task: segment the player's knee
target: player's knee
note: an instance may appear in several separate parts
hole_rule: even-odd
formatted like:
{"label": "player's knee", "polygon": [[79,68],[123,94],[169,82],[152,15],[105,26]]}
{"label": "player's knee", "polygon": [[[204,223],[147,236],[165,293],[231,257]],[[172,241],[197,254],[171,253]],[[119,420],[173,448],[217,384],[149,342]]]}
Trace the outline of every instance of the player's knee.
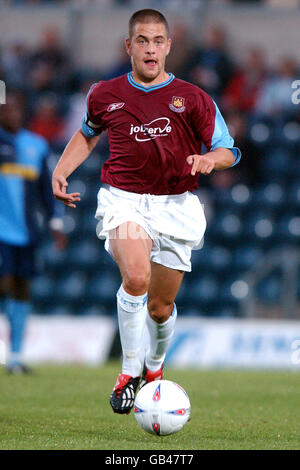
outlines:
{"label": "player's knee", "polygon": [[126,292],[127,292],[131,295],[142,295],[147,292],[150,280],[150,273],[146,270],[135,270],[133,269],[126,273],[123,279],[123,286]]}
{"label": "player's knee", "polygon": [[148,301],[148,309],[150,316],[155,322],[159,323],[163,323],[167,321],[171,315],[173,307],[173,302],[169,303],[165,303],[158,301],[160,300],[153,299]]}

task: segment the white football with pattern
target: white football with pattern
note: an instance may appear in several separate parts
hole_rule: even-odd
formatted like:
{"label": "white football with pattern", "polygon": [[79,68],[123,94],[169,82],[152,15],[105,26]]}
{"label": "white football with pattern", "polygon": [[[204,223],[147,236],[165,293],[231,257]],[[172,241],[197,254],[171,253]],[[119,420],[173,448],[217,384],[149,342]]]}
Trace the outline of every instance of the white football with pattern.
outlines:
{"label": "white football with pattern", "polygon": [[140,389],[135,399],[134,406],[134,414],[137,421],[141,428],[147,432],[161,436],[175,433],[182,429],[189,419],[191,407],[189,397],[183,388],[175,382],[167,380],[158,380],[147,384]]}

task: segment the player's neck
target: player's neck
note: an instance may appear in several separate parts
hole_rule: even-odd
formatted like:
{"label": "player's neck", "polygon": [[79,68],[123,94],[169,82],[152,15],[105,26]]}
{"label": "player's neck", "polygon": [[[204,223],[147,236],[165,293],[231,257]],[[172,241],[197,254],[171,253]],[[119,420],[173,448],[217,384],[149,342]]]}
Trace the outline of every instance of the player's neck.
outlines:
{"label": "player's neck", "polygon": [[165,70],[163,71],[155,78],[153,80],[149,79],[148,80],[143,77],[140,77],[136,71],[132,70],[132,77],[135,82],[145,87],[149,87],[153,86],[158,85],[166,81],[170,78],[170,76]]}

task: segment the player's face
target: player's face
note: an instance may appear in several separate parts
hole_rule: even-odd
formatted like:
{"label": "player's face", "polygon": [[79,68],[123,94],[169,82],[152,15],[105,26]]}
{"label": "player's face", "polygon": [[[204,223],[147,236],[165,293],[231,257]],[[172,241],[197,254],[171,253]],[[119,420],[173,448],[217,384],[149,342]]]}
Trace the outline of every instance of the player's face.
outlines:
{"label": "player's face", "polygon": [[126,48],[128,53],[131,57],[133,72],[141,81],[146,82],[161,81],[165,80],[165,61],[170,49],[171,43],[171,39],[168,39],[166,29],[163,23],[137,23],[134,28],[132,37],[126,40]]}
{"label": "player's face", "polygon": [[5,104],[1,105],[0,114],[0,124],[4,128],[13,133],[17,132],[20,127],[22,126],[23,122],[23,109],[21,104],[18,99],[13,96],[8,96]]}

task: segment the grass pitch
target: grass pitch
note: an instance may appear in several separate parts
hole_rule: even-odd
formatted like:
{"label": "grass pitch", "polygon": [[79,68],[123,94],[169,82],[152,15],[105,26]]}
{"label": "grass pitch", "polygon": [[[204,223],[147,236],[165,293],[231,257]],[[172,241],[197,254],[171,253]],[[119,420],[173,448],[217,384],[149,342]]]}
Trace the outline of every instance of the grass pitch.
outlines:
{"label": "grass pitch", "polygon": [[109,403],[109,396],[120,368],[120,363],[111,363],[99,368],[72,366],[38,366],[33,376],[8,376],[2,366],[0,370],[0,449],[19,450],[70,450],[74,449],[91,450],[101,449],[106,450],[158,450],[247,449],[251,450],[274,449],[300,449],[300,403],[299,399],[300,373],[285,372],[227,371],[218,370],[208,371],[165,369],[165,378],[175,381],[184,387],[190,397],[191,405],[191,421],[177,434],[161,437],[148,434],[140,429],[133,415],[117,415],[112,412]]}

